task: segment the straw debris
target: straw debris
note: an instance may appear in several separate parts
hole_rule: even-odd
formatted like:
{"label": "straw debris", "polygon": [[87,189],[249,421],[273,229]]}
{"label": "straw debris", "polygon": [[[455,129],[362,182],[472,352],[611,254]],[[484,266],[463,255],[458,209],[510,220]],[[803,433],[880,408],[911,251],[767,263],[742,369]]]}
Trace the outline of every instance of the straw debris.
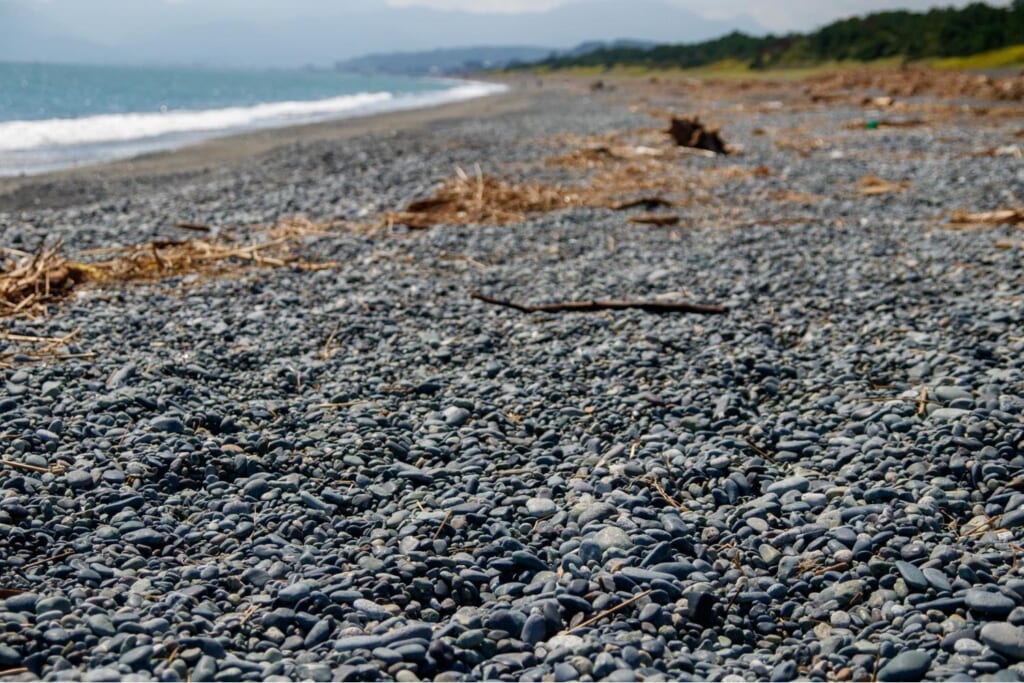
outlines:
{"label": "straw debris", "polygon": [[98,250],[69,257],[64,254],[62,241],[50,246],[43,245],[33,254],[9,251],[14,256],[0,265],[0,317],[23,315],[34,316],[46,313],[48,306],[64,299],[84,285],[144,282],[154,282],[170,277],[194,274],[225,276],[250,266],[273,267],[292,267],[304,270],[316,270],[333,267],[333,263],[314,263],[295,257],[290,250],[299,237],[325,233],[324,227],[301,219],[289,219],[270,228],[267,234],[272,240],[239,245],[230,239],[157,240],[137,245]]}
{"label": "straw debris", "polygon": [[888,181],[876,176],[869,175],[861,178],[858,184],[858,193],[864,196],[874,196],[899,193],[910,187],[910,183],[906,181],[902,181],[898,183]]}
{"label": "straw debris", "polygon": [[952,227],[967,228],[978,226],[1007,225],[1019,226],[1024,224],[1024,209],[1000,209],[986,212],[975,212],[957,211],[952,213],[950,223]]}
{"label": "straw debris", "polygon": [[525,220],[528,215],[586,205],[582,197],[575,192],[537,183],[515,183],[484,175],[478,168],[475,177],[471,177],[458,167],[456,176],[445,181],[433,196],[412,202],[403,211],[386,216],[389,222],[415,229],[428,229],[440,224],[466,225],[471,224],[505,224]]}

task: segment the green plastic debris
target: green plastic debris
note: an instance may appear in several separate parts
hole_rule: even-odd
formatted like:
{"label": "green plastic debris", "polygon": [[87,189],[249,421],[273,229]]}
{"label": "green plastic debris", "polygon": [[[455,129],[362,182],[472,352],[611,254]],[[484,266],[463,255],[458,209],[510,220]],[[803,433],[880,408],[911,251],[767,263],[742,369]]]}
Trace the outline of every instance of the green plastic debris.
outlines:
{"label": "green plastic debris", "polygon": [[866,122],[865,126],[867,130],[877,130],[879,126],[879,122],[876,120],[870,120]]}

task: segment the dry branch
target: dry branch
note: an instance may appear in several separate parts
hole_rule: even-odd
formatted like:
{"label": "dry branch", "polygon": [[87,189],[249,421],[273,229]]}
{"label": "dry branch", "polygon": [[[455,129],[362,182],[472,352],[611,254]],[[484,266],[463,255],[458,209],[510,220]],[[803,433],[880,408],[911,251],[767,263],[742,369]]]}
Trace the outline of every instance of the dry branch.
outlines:
{"label": "dry branch", "polygon": [[673,214],[643,214],[629,218],[630,223],[642,225],[665,226],[673,226],[678,225],[680,221],[680,216]]}
{"label": "dry branch", "polygon": [[643,208],[647,210],[658,208],[667,208],[673,206],[673,202],[658,196],[652,196],[613,203],[609,208],[617,211],[621,211],[636,208]]}
{"label": "dry branch", "polygon": [[549,313],[572,312],[591,312],[611,310],[637,309],[656,314],[683,313],[706,315],[719,315],[728,313],[727,307],[715,305],[705,305],[674,301],[645,301],[609,300],[572,301],[549,304],[528,305],[495,298],[473,291],[469,297],[489,304],[511,308],[526,313],[544,312]]}
{"label": "dry branch", "polygon": [[717,155],[724,155],[728,153],[726,146],[717,130],[706,128],[697,117],[689,118],[672,117],[668,133],[678,146],[711,152],[710,156]]}
{"label": "dry branch", "polygon": [[907,189],[911,184],[907,181],[902,181],[898,183],[894,183],[873,175],[869,175],[861,178],[858,184],[858,188],[859,194],[866,196],[874,196],[886,194],[899,193]]}
{"label": "dry branch", "polygon": [[969,227],[979,225],[1024,225],[1024,209],[1001,209],[992,211],[974,213],[962,211],[956,211],[951,216],[950,224],[956,227]]}

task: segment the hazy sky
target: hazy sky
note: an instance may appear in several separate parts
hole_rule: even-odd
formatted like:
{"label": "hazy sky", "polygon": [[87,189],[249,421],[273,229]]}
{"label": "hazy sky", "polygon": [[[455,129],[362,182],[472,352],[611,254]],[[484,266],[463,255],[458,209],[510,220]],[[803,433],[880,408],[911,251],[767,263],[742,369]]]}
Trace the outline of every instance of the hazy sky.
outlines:
{"label": "hazy sky", "polygon": [[[804,30],[843,17],[883,9],[894,8],[920,10],[936,6],[965,5],[973,0],[951,0],[944,2],[924,0],[673,0],[673,4],[685,7],[709,18],[724,19],[745,14],[757,20],[760,24],[773,31]],[[572,0],[386,0],[391,6],[421,6],[441,9],[480,12],[505,12],[539,11],[566,4]],[[989,0],[989,4],[1006,6],[1009,0]]]}

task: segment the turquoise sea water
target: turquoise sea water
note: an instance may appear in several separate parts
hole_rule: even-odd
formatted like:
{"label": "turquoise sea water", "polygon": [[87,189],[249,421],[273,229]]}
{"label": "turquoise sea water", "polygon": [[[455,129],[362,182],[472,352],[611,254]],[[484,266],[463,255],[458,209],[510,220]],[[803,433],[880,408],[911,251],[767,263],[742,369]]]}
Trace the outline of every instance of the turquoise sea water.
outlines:
{"label": "turquoise sea water", "polygon": [[296,124],[398,109],[412,108],[487,95],[501,90],[500,86],[462,81],[391,76],[364,76],[324,70],[237,70],[170,67],[131,67],[0,63],[0,175],[37,172],[179,146],[201,139],[254,129]]}

